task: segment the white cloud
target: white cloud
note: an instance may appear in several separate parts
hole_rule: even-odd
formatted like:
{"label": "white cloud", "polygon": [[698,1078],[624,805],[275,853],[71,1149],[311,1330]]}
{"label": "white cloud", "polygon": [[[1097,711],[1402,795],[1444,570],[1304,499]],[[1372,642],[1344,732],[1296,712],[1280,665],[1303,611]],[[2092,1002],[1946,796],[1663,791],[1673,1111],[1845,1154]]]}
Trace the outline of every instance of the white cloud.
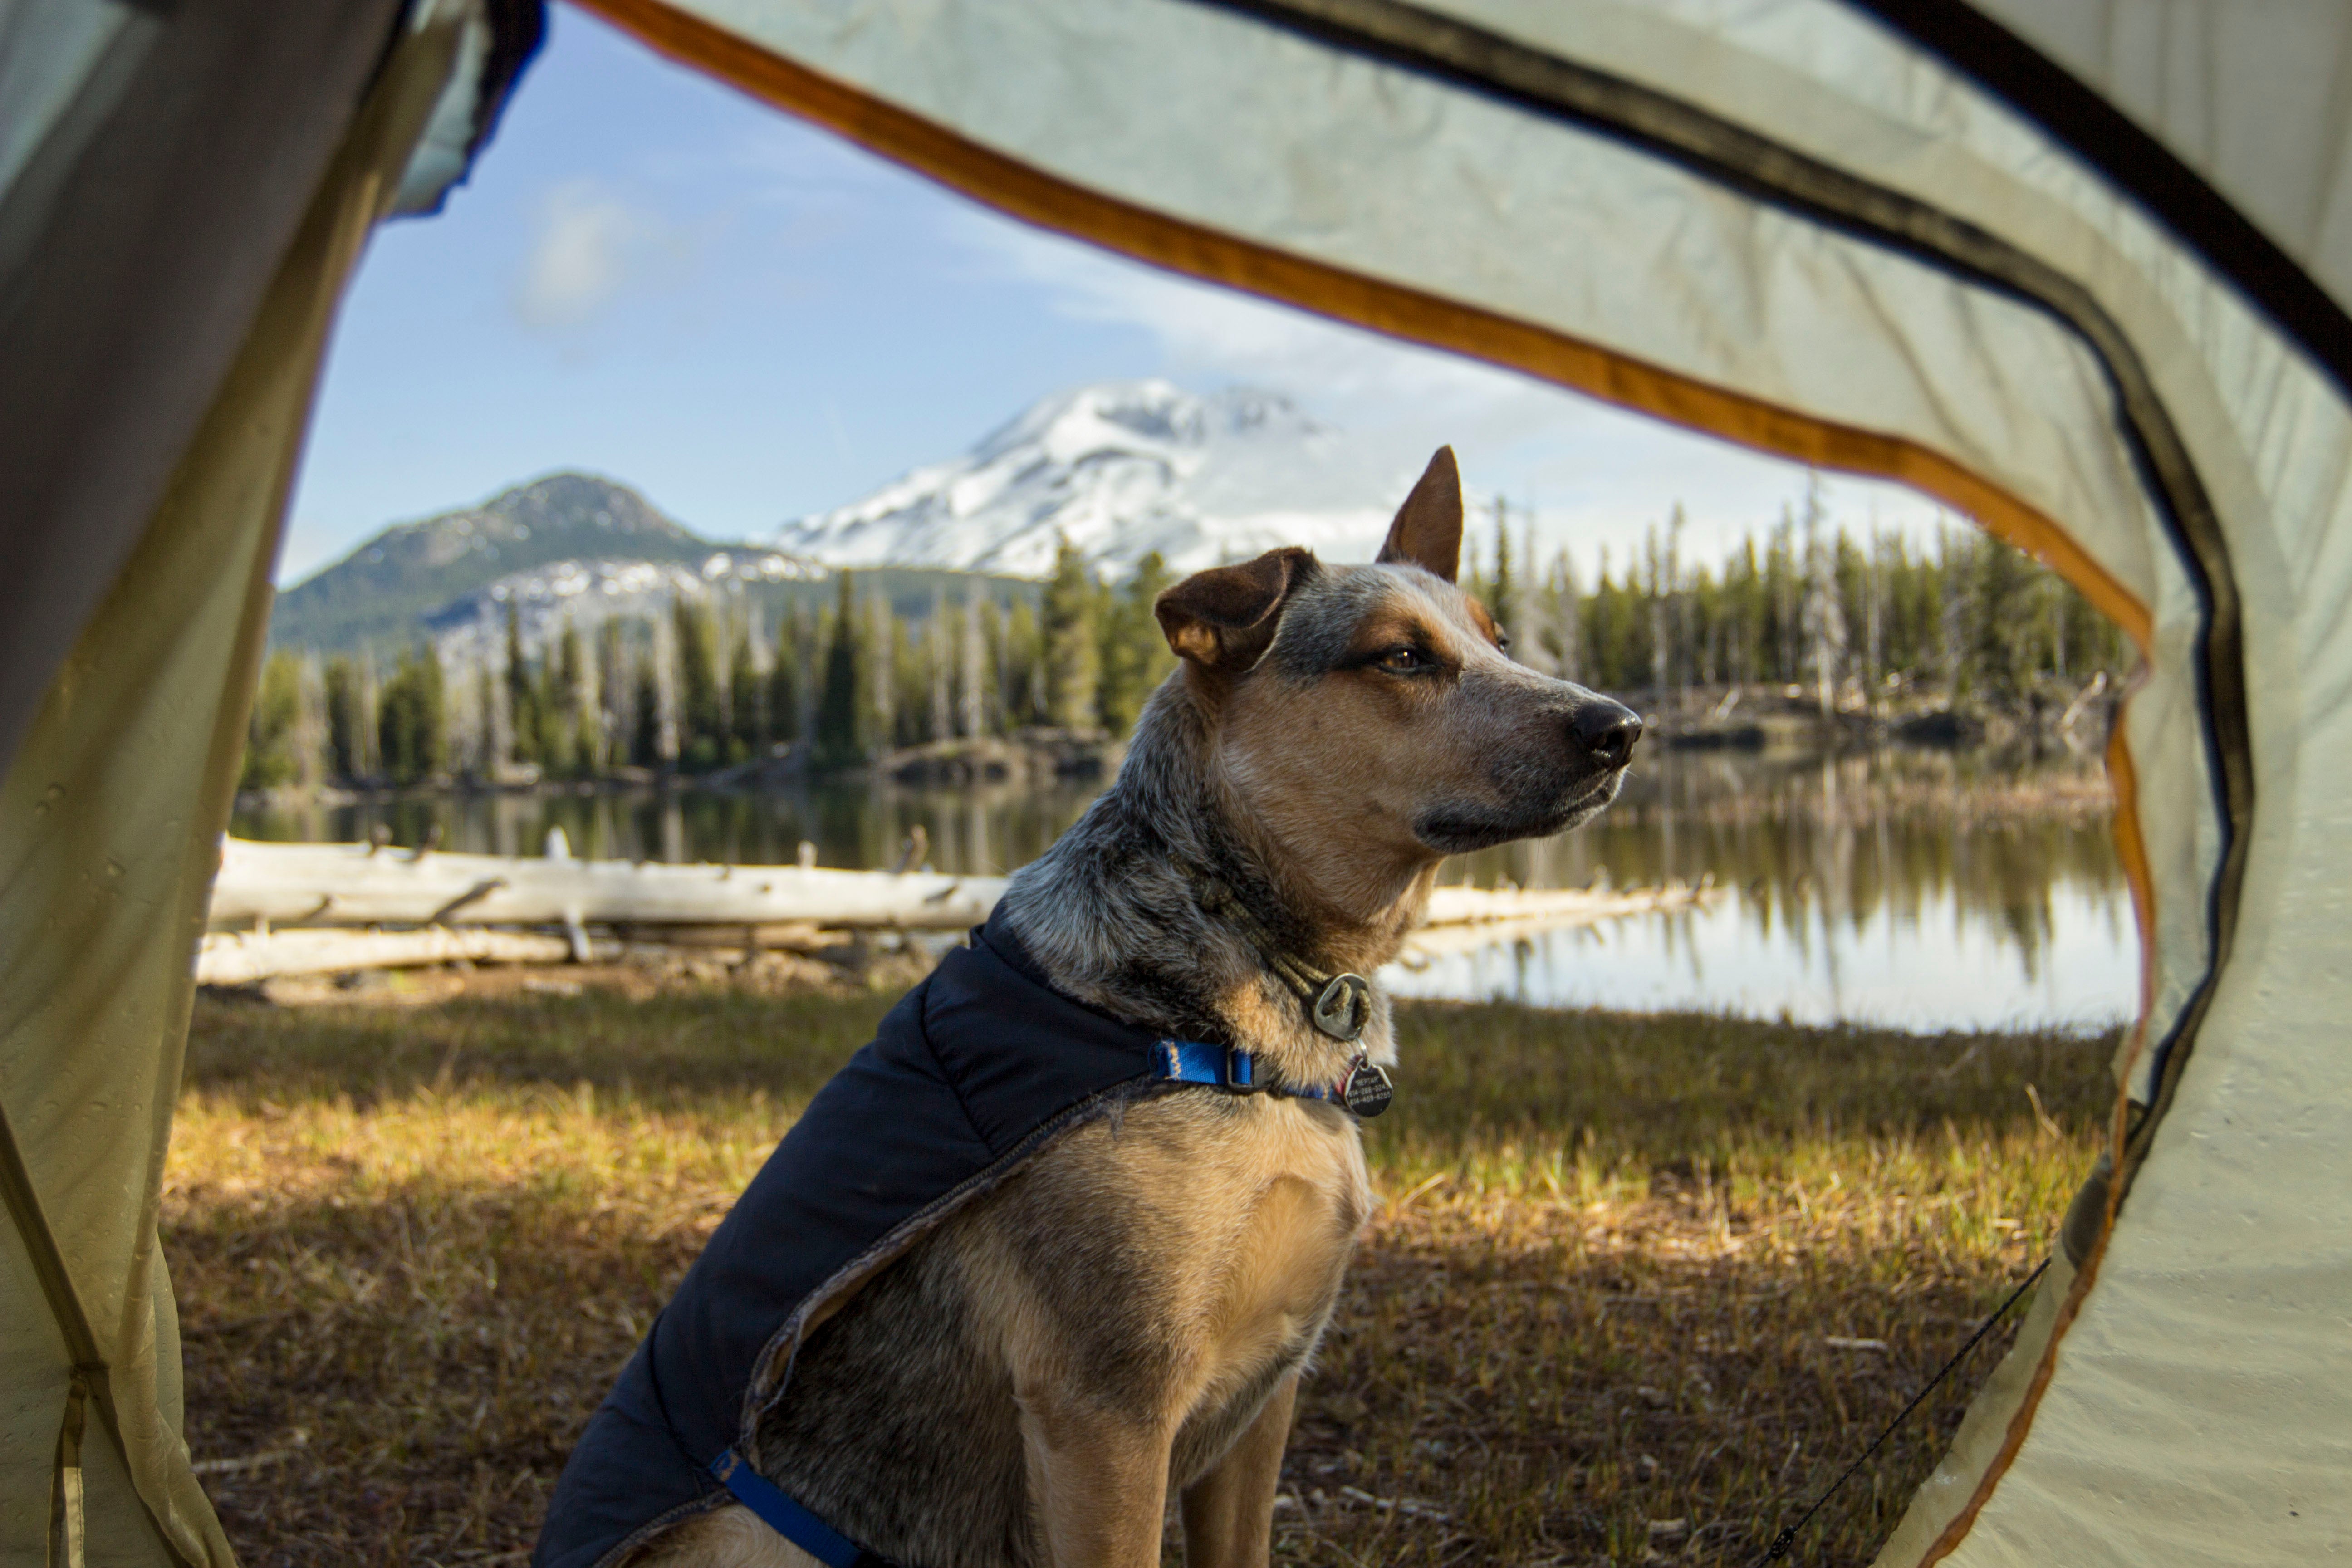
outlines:
{"label": "white cloud", "polygon": [[[1517,374],[1159,271],[1062,238],[975,213],[957,213],[949,221],[949,237],[983,269],[1041,288],[1066,318],[1136,327],[1156,338],[1177,380],[1239,381],[1290,392],[1389,466],[1413,468],[1437,444],[1454,444],[1473,491],[1507,498],[1522,524],[1533,516],[1542,551],[1571,547],[1588,574],[1601,547],[1621,565],[1678,503],[1685,510],[1685,558],[1712,561],[1800,502],[1809,478],[1803,468],[1600,403]],[[1936,503],[1899,486],[1832,475],[1822,480],[1828,516],[1858,532],[1875,526],[1925,539],[1939,513]]]}
{"label": "white cloud", "polygon": [[513,306],[524,324],[541,331],[560,332],[584,327],[600,318],[627,288],[676,271],[694,249],[687,233],[596,180],[581,177],[554,187],[542,200],[532,246],[513,291]]}
{"label": "white cloud", "polygon": [[1319,404],[1390,404],[1402,397],[1475,406],[1534,396],[1557,402],[1560,395],[1475,362],[1401,342],[1282,305],[1153,269],[1066,239],[968,211],[955,215],[950,233],[985,268],[1040,287],[1054,296],[1055,308],[1071,319],[1139,326],[1159,339],[1176,374],[1210,374],[1265,383],[1314,396]]}

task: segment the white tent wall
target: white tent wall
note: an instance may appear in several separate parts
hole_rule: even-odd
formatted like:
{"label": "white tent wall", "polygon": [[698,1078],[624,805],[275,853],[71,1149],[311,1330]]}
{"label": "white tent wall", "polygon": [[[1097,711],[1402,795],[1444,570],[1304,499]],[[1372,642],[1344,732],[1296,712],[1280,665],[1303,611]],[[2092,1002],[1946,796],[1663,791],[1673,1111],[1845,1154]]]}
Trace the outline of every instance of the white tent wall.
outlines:
{"label": "white tent wall", "polygon": [[[184,428],[153,407],[126,424],[90,416],[70,426],[83,464],[121,458],[95,489],[71,463],[55,468],[56,488],[16,495],[6,526],[34,547],[13,555],[9,600],[68,605],[65,632],[36,616],[53,643],[21,650],[43,678],[0,778],[0,1172],[10,1224],[0,1245],[0,1563],[230,1564],[235,1559],[194,1472],[183,1436],[178,1326],[156,1232],[162,1176],[193,987],[190,956],[200,935],[270,605],[269,572],[330,320],[367,231],[387,210],[457,54],[458,25],[427,8],[402,33],[394,4],[333,16],[328,32],[248,64],[266,97],[269,68],[328,72],[353,27],[359,66],[304,123],[257,131],[258,165],[205,171],[214,192],[299,184],[287,230],[243,236],[260,261],[254,288],[223,287],[100,372],[123,375],[152,364],[196,406]],[[192,42],[204,70],[149,83],[202,144],[224,113],[219,51],[252,7],[196,3],[130,30],[151,66]],[[40,329],[18,315],[37,294],[21,269],[5,275],[11,395],[42,373]],[[118,243],[175,237],[142,198],[171,204],[175,193],[134,180],[105,191]],[[152,495],[118,487],[153,454],[106,451],[107,439],[163,443]],[[69,105],[58,120],[154,107],[153,94]],[[174,295],[131,271],[90,284]],[[89,574],[84,546],[100,562],[95,605],[74,606]],[[183,257],[167,248],[145,260],[171,274]],[[183,233],[184,251],[202,252],[206,236]]]}
{"label": "white tent wall", "polygon": [[2298,1562],[2352,1545],[2352,1151],[2334,1124],[2352,1078],[2328,1023],[2348,1000],[2340,945],[2352,837],[2338,801],[2352,743],[2343,685],[2352,662],[2340,602],[2352,581],[2351,430],[2340,388],[2231,282],[2086,162],[1927,51],[1831,0],[1556,5],[1532,0],[999,3],[593,0],[593,7],[660,47],[1014,214],[1176,268],[1502,363],[1775,451],[1919,483],[2059,565],[2139,637],[2150,658],[2116,749],[2126,840],[2153,921],[2147,1010],[2122,1072],[2160,1115],[2152,1141],[2116,1139],[2131,1187],[2110,1231],[2092,1225],[2078,1273],[2063,1263],[1952,1458],[1881,1560],[1892,1563]]}
{"label": "white tent wall", "polygon": [[[2246,25],[2250,8],[2236,0],[2167,0],[2167,4],[2112,5],[2104,0],[1979,0],[1976,8],[2064,71],[2233,203],[2235,211],[2339,300],[2352,299],[2352,162],[2345,156],[2352,133],[2342,107],[2352,99],[2352,10],[2328,0],[2271,0],[2254,26]],[[2130,158],[2145,178],[2148,163],[2110,134],[2101,162],[2111,168]],[[1927,13],[1932,7],[1885,5],[1884,13]],[[2282,299],[2294,287],[2281,279]]]}

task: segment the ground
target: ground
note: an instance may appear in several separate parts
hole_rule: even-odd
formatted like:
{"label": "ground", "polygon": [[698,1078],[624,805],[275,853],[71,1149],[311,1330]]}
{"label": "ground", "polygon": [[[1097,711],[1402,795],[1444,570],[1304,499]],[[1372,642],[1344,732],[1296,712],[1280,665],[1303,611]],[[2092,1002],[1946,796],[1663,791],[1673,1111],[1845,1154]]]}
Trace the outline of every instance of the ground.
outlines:
{"label": "ground", "polygon": [[[1398,1104],[1367,1131],[1381,1203],[1298,1415],[1276,1516],[1276,1561],[1302,1564],[1750,1563],[2047,1250],[2106,1112],[2112,1037],[2025,1035],[1935,1037],[1685,1016],[1643,1017],[1421,1003],[1402,1007]],[[185,1333],[190,1446],[246,1564],[521,1563],[567,1448],[667,1293],[795,1112],[894,999],[886,992],[786,991],[689,979],[604,986],[440,990],[419,1007],[200,1001],[167,1185],[164,1236]],[[2004,1327],[1816,1520],[1790,1560],[1810,1565],[1866,1563],[2009,1337]]]}

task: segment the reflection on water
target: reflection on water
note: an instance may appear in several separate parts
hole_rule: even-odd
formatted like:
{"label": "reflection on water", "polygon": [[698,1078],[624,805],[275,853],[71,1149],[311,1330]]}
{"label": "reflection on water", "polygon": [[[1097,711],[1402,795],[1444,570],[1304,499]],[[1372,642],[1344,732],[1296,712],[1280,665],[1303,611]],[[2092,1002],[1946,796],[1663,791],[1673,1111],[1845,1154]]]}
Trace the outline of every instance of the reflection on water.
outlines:
{"label": "reflection on water", "polygon": [[[1546,888],[1713,879],[1725,893],[1710,909],[1481,945],[1394,967],[1385,978],[1404,994],[1460,997],[1510,996],[1543,1005],[1706,1008],[1813,1021],[1853,1019],[1925,1029],[2023,1022],[2105,1025],[2132,1015],[2138,987],[2137,943],[2095,771],[2011,769],[1975,756],[1891,752],[1832,760],[1663,752],[1644,757],[1615,807],[1577,833],[1470,856],[1449,867],[1446,879]],[[1034,858],[1086,807],[1092,788],[939,790],[824,784],[757,796],[691,791],[423,797],[289,812],[240,813],[235,831],[253,837],[362,839],[381,823],[399,844],[415,844],[436,824],[446,848],[531,854],[561,826],[575,853],[598,858],[785,863],[807,839],[824,866],[889,867],[914,826],[927,830],[929,861],[943,871],[1004,872]]]}
{"label": "reflection on water", "polygon": [[1920,1029],[2026,1023],[2106,1026],[2135,1013],[2140,965],[2133,913],[2113,843],[2101,774],[2080,764],[2056,769],[2002,768],[1981,757],[1894,751],[1843,758],[1781,761],[1673,752],[1648,759],[1609,813],[1577,833],[1469,858],[1470,880],[1579,887],[1603,877],[1622,887],[1712,876],[1725,894],[1707,910],[1568,931],[1448,954],[1386,978],[1403,994],[1510,997],[1544,1005],[1646,1009],[1693,1006],[1812,1022],[1849,1019]]}

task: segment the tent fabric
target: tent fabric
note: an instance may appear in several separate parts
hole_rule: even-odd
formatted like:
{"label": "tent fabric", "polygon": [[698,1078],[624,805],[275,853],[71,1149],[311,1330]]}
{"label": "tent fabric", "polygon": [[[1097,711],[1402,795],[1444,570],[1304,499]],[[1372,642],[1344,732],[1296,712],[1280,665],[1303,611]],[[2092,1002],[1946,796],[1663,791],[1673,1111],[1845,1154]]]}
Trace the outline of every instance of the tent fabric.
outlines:
{"label": "tent fabric", "polygon": [[518,80],[544,39],[545,28],[541,0],[481,0],[478,5],[443,3],[439,8],[448,12],[458,30],[457,58],[403,177],[392,215],[408,216],[437,215],[451,190],[465,180],[476,158],[490,138]]}
{"label": "tent fabric", "polygon": [[152,11],[98,0],[28,0],[7,10],[0,89],[29,77],[22,92],[0,92],[0,552],[11,568],[0,576],[0,760],[14,750],[73,641],[129,557],[236,355],[389,37],[398,0],[324,0],[291,9],[268,0],[203,0],[178,7],[168,25]]}
{"label": "tent fabric", "polygon": [[2077,154],[2152,214],[2324,365],[2339,386],[2352,391],[2352,217],[2346,126],[2337,109],[2351,84],[2352,14],[2326,0],[2270,5],[2260,26],[2237,26],[2244,7],[2209,4],[2108,5],[2094,0],[1982,0],[1974,7],[1944,0],[1859,0],[1887,26],[1964,73]]}
{"label": "tent fabric", "polygon": [[[1941,490],[2126,609],[2149,656],[2116,742],[2150,930],[2147,1008],[2123,1062],[2115,1144],[2114,1217],[1979,1405],[1978,1442],[1954,1457],[1885,1562],[2298,1560],[2352,1531],[2337,1476],[2352,1427],[2352,1344],[2336,1307],[2352,1285],[2352,1155],[2316,1109],[2351,1085],[2325,1028],[2348,850],[2327,786],[2343,776],[2347,472],[2352,421],[2323,363],[2152,204],[1910,35],[1830,0],[1394,4],[1388,0],[1091,0],[968,6],[883,0],[791,6],[760,0],[594,0],[592,6],[658,47],[1004,209],[1160,264],[1507,363],[1766,448],[1906,478]],[[2307,15],[2285,5],[2272,21],[2231,12],[2273,50]]]}
{"label": "tent fabric", "polygon": [[[143,404],[126,387],[98,387],[78,411],[79,462],[46,469],[56,489],[12,490],[10,553],[0,624],[24,632],[19,607],[84,592],[97,570],[101,598],[61,646],[25,649],[45,678],[0,784],[0,1179],[10,1223],[0,1237],[0,1562],[227,1564],[235,1559],[192,1468],[183,1437],[178,1326],[156,1232],[162,1171],[193,986],[191,972],[266,630],[277,538],[329,321],[365,233],[384,210],[455,55],[446,24],[394,37],[394,6],[319,7],[323,32],[289,20],[278,48],[247,5],[189,4],[142,39],[142,68],[197,58],[119,101],[144,136],[121,151],[126,181],[110,231],[79,197],[59,208],[49,231],[122,242],[124,272],[102,271],[85,295],[8,289],[11,312],[51,298],[100,357],[119,341],[74,312],[160,298],[189,314],[150,321],[121,340],[124,375],[144,367],[173,384],[175,397]],[[75,339],[10,315],[5,376],[13,395],[49,375],[68,385]],[[156,165],[187,175],[218,210],[194,214],[177,262],[157,248],[182,194],[148,182]],[[148,456],[119,442],[163,447],[152,493],[129,484],[96,494],[93,449],[134,470]],[[186,167],[154,143],[158,107],[174,107],[189,143],[222,162]],[[268,113],[232,138],[248,84],[305,110],[290,122]],[[79,1477],[53,1474],[63,1428],[81,1423]],[[255,84],[231,80],[223,37],[254,47]],[[12,422],[5,483],[25,479]],[[118,141],[119,118],[89,135],[91,148]]]}
{"label": "tent fabric", "polygon": [[[2351,1143],[2340,1126],[2352,1055],[2336,1048],[2352,831],[2339,792],[2352,773],[2352,330],[2343,13],[2316,0],[588,0],[654,46],[1017,216],[1171,268],[1505,364],[1771,452],[1914,482],[2057,565],[2131,632],[2147,657],[2110,753],[2147,952],[2143,1016],[2120,1061],[2112,1180],[1939,1470],[1881,1557],[1885,1564],[2305,1561],[2352,1547]],[[0,1554],[41,1551],[55,1447],[77,1358],[108,1362],[84,1446],[94,1556],[106,1561],[227,1560],[177,1440],[176,1346],[152,1217],[186,1005],[186,962],[256,660],[269,558],[324,328],[359,237],[393,203],[427,210],[494,117],[515,5],[418,4],[387,58],[394,0],[189,0],[170,9],[94,0],[22,0],[0,16],[0,1153],[12,1222],[0,1248]]]}

